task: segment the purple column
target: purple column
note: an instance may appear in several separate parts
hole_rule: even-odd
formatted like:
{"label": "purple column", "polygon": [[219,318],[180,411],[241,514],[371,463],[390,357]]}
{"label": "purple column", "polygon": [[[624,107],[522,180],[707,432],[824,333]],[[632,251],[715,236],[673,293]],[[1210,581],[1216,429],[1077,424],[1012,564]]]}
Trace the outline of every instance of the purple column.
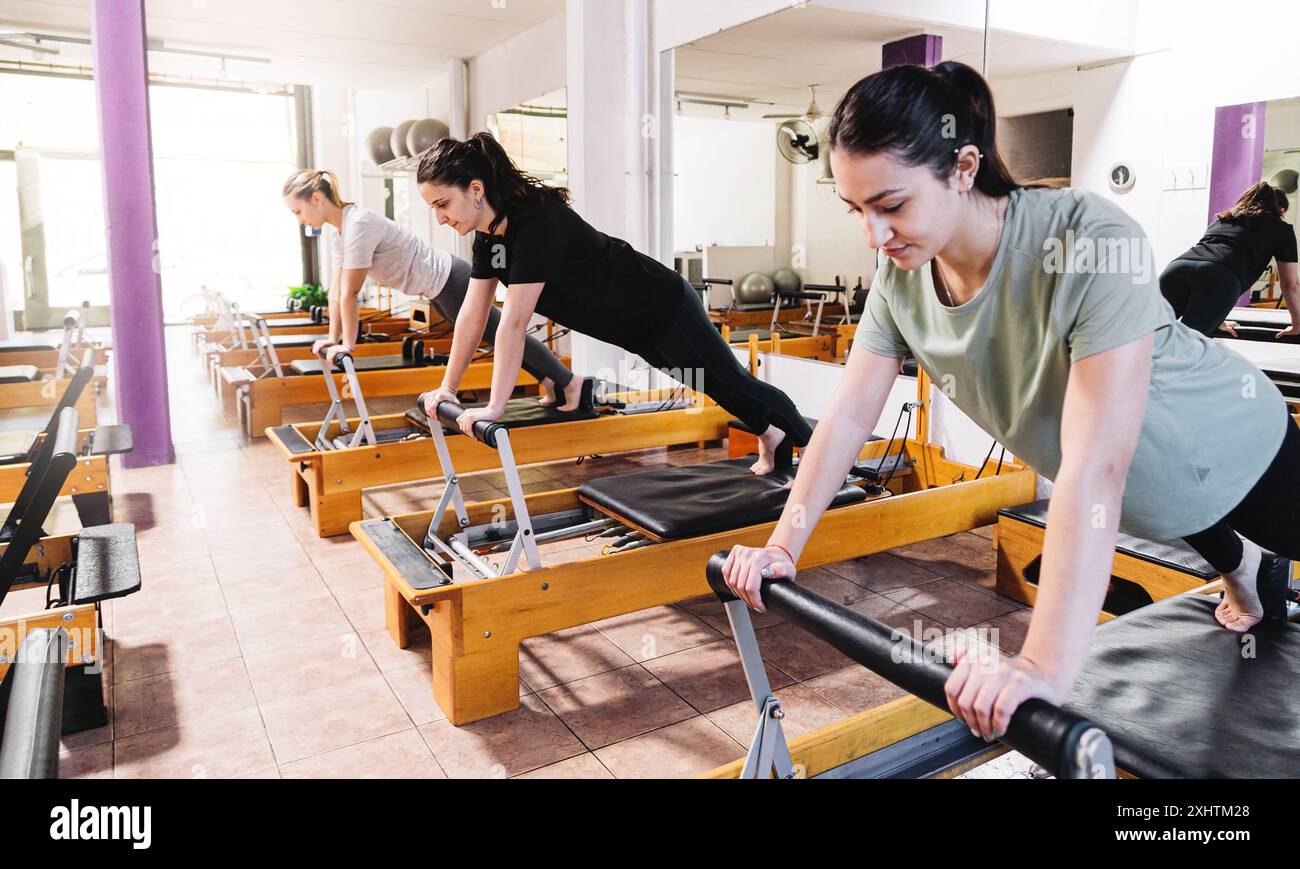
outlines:
{"label": "purple column", "polygon": [[[1216,108],[1207,224],[1213,222],[1216,214],[1231,208],[1246,189],[1259,181],[1262,173],[1266,103],[1255,102]],[[1250,293],[1248,289],[1238,301],[1238,305],[1248,305]]]}
{"label": "purple column", "polygon": [[937,35],[922,34],[882,45],[882,69],[905,64],[913,64],[931,67],[941,62],[942,48],[942,37]]}
{"label": "purple column", "polygon": [[149,111],[144,0],[91,0],[93,66],[99,116],[110,290],[114,370],[119,421],[133,427],[134,451],[122,457],[127,468],[170,464],[174,459],[170,421],[162,302],[159,277],[154,265],[157,234]]}

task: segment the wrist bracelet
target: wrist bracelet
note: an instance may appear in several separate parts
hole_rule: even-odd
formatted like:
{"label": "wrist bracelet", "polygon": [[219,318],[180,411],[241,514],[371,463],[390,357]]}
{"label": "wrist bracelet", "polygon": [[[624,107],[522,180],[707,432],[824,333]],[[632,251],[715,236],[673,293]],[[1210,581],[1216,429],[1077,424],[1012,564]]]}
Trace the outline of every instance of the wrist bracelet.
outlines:
{"label": "wrist bracelet", "polygon": [[780,550],[785,554],[792,564],[796,564],[796,560],[790,551],[785,547],[779,544],[769,543],[766,548],[776,548]]}

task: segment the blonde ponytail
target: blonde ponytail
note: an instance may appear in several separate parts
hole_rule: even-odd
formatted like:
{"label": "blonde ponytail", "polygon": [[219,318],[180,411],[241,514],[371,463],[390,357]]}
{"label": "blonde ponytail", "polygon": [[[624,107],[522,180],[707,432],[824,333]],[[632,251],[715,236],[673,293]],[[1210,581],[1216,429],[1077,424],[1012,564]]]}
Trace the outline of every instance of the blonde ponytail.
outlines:
{"label": "blonde ponytail", "polygon": [[286,182],[283,189],[282,196],[309,199],[318,191],[330,202],[337,207],[342,208],[352,204],[342,199],[337,177],[332,171],[326,170],[302,169],[292,175]]}

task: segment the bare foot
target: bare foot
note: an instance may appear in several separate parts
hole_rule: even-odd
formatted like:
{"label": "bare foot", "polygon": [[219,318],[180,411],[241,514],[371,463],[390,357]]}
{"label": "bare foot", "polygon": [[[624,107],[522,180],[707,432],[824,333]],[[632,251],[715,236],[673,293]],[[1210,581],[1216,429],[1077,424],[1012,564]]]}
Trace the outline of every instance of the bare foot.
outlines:
{"label": "bare foot", "polygon": [[1216,621],[1233,632],[1244,633],[1248,631],[1263,619],[1264,612],[1257,590],[1257,577],[1263,554],[1259,547],[1249,541],[1243,540],[1244,551],[1241,565],[1233,573],[1224,575],[1224,598],[1215,611]]}
{"label": "bare foot", "polygon": [[581,402],[584,384],[584,379],[574,376],[564,390],[564,404],[558,408],[562,412],[570,412],[579,409]]}
{"label": "bare foot", "polygon": [[758,437],[759,458],[750,468],[751,473],[760,476],[769,475],[775,468],[775,456],[777,448],[786,437],[786,433],[772,425]]}
{"label": "bare foot", "polygon": [[543,394],[538,400],[539,406],[548,407],[554,405],[556,401],[555,385],[553,381],[548,378],[543,378],[539,384]]}

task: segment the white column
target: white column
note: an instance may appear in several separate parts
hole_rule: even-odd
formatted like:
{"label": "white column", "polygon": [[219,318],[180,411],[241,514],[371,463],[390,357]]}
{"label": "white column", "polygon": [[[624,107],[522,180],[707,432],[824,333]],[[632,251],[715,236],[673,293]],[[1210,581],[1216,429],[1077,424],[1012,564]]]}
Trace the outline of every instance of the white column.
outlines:
{"label": "white column", "polygon": [[[647,250],[646,225],[645,142],[640,131],[645,107],[646,19],[645,4],[636,0],[567,0],[566,11],[567,94],[570,186],[575,210],[598,230],[625,240],[643,252]],[[615,377],[628,353],[587,336],[574,336],[571,344],[574,370],[580,375]]]}

